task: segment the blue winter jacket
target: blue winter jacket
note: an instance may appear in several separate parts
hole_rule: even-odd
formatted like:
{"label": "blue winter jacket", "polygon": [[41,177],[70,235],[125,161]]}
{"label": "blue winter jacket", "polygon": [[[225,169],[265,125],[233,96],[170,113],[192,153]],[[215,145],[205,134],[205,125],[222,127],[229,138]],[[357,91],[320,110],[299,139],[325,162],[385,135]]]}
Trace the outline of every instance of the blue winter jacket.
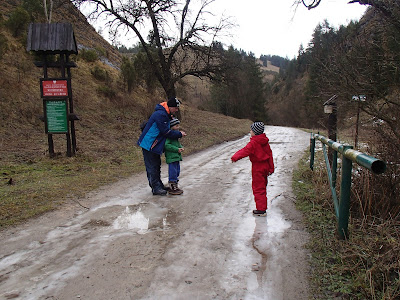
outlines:
{"label": "blue winter jacket", "polygon": [[165,103],[157,104],[155,110],[149,119],[143,131],[138,140],[137,144],[141,147],[147,150],[157,154],[162,154],[164,150],[164,145],[167,138],[177,139],[183,137],[180,131],[170,129],[170,118],[169,114],[166,109],[166,101]]}

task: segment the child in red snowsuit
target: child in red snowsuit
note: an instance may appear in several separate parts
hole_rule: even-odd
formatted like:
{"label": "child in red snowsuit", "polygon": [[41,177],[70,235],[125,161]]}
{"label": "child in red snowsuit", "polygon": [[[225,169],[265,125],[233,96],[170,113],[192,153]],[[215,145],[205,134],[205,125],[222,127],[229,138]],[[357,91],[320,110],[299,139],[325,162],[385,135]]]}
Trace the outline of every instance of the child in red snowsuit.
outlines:
{"label": "child in red snowsuit", "polygon": [[267,204],[266,188],[268,181],[268,176],[274,172],[274,167],[272,151],[269,144],[269,140],[264,133],[264,122],[256,122],[251,125],[250,135],[251,134],[250,142],[243,148],[237,151],[231,158],[232,162],[235,162],[248,156],[252,164],[252,186],[254,198],[256,205],[256,210],[253,210],[253,214],[259,216],[266,216]]}

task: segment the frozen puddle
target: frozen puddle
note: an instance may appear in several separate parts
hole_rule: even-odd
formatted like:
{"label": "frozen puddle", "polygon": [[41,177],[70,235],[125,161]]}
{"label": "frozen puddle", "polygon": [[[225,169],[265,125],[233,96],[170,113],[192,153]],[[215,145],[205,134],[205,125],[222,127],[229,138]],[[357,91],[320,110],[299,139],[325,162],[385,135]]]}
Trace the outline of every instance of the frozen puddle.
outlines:
{"label": "frozen puddle", "polygon": [[148,232],[152,228],[168,229],[167,217],[167,213],[166,209],[157,208],[153,208],[143,213],[141,206],[137,211],[131,211],[131,207],[127,206],[122,214],[116,218],[112,225],[114,229],[119,230],[121,229],[137,231],[138,234],[144,234]]}
{"label": "frozen puddle", "polygon": [[[231,262],[231,266],[238,269],[234,272],[244,272],[241,269],[243,262],[248,262],[250,267],[247,278],[247,292],[244,299],[283,299],[280,293],[279,285],[281,278],[280,256],[278,252],[283,250],[284,245],[283,236],[287,230],[291,228],[291,223],[285,220],[279,207],[270,204],[266,217],[256,217],[248,214],[242,219],[243,221],[239,227],[235,238],[236,242],[234,254]],[[228,280],[229,285],[233,283]]]}
{"label": "frozen puddle", "polygon": [[114,229],[139,229],[138,233],[140,234],[142,233],[146,233],[149,227],[149,218],[147,217],[142,213],[140,208],[139,207],[139,211],[132,213],[131,212],[128,206],[127,206],[124,213],[121,215],[117,217],[113,224]]}
{"label": "frozen puddle", "polygon": [[119,205],[100,206],[80,217],[91,220],[81,227],[87,229],[95,227],[107,227],[107,231],[116,231],[120,233],[124,232],[127,234],[136,233],[141,235],[153,230],[165,230],[169,228],[167,219],[169,218],[167,208],[162,208],[154,204],[147,202],[143,202],[133,205]]}

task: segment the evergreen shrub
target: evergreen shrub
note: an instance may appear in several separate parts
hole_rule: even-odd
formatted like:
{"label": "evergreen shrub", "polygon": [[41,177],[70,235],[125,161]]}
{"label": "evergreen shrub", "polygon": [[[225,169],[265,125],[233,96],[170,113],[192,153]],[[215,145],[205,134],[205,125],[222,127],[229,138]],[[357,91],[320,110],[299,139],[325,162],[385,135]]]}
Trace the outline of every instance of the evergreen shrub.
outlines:
{"label": "evergreen shrub", "polygon": [[81,49],[79,55],[77,56],[79,56],[84,60],[88,62],[94,62],[98,60],[99,58],[99,57],[96,51],[91,49],[87,50],[88,49]]}
{"label": "evergreen shrub", "polygon": [[0,33],[0,59],[2,59],[2,58],[8,49],[8,43],[7,39],[4,35]]}
{"label": "evergreen shrub", "polygon": [[11,14],[9,18],[5,23],[7,27],[11,32],[14,37],[18,37],[25,33],[27,30],[28,25],[30,21],[30,17],[28,12],[23,8],[21,7],[17,7]]}
{"label": "evergreen shrub", "polygon": [[99,86],[97,89],[97,91],[98,93],[103,95],[108,98],[114,98],[116,95],[116,93],[111,87],[107,86]]}
{"label": "evergreen shrub", "polygon": [[91,73],[95,79],[99,80],[104,82],[109,80],[109,76],[108,72],[104,69],[98,66],[95,66],[91,71]]}

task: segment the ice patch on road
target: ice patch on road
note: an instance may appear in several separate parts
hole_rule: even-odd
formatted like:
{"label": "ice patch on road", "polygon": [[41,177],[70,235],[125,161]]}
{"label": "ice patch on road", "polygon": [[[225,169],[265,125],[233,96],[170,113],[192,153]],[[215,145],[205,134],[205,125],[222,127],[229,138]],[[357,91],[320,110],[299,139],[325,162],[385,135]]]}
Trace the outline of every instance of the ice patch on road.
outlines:
{"label": "ice patch on road", "polygon": [[20,252],[13,253],[5,257],[2,257],[0,260],[0,270],[2,270],[7,268],[17,263],[23,259],[26,255],[27,251],[18,251]]}
{"label": "ice patch on road", "polygon": [[273,207],[274,208],[268,210],[267,213],[266,231],[270,237],[275,236],[279,234],[284,232],[291,227],[291,224],[285,220],[284,219],[281,211],[279,208]]}
{"label": "ice patch on road", "polygon": [[166,230],[170,227],[167,221],[168,214],[168,210],[166,209],[150,203],[142,203],[138,205],[126,206],[123,212],[113,221],[112,225],[115,230],[128,230],[128,234],[132,232],[135,232],[139,234],[145,234],[153,230]]}
{"label": "ice patch on road", "polygon": [[114,229],[139,229],[138,233],[141,234],[146,233],[149,228],[149,218],[145,217],[145,216],[139,207],[139,210],[133,213],[130,210],[128,206],[127,206],[124,213],[121,215],[114,221],[113,225]]}

